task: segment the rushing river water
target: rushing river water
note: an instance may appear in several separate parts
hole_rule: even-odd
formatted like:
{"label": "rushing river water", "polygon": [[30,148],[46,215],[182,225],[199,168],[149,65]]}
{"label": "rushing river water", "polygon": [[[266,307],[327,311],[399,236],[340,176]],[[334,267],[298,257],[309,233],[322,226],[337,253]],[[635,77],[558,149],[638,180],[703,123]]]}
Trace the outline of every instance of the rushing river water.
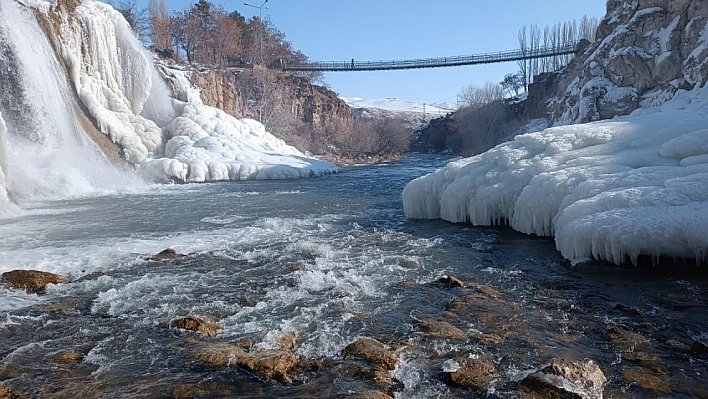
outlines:
{"label": "rushing river water", "polygon": [[[417,155],[398,163],[344,169],[339,175],[301,180],[163,186],[140,192],[28,204],[22,216],[0,220],[0,270],[39,269],[67,275],[73,282],[50,287],[40,296],[0,287],[0,381],[14,391],[31,398],[239,397],[368,397],[357,393],[372,386],[371,380],[343,368],[342,348],[359,337],[373,337],[388,346],[399,361],[385,390],[399,398],[458,397],[518,397],[516,378],[521,371],[538,368],[553,357],[593,358],[609,378],[606,397],[706,397],[706,357],[694,343],[708,338],[706,279],[702,269],[681,265],[666,269],[624,269],[595,263],[572,268],[557,254],[552,240],[526,236],[501,228],[479,228],[436,221],[405,220],[400,195],[405,183],[446,163],[442,157]],[[234,365],[219,367],[193,361],[194,346],[254,340],[253,352],[276,348],[283,336],[293,336],[298,363],[287,382],[264,378]],[[498,369],[484,394],[449,385],[442,366],[457,357],[490,359]],[[224,327],[215,337],[168,327],[170,320],[187,315],[202,317]],[[424,327],[429,320],[446,322],[464,332],[464,337],[442,338]],[[145,259],[169,246],[189,257],[158,262]],[[443,275],[454,275],[469,283],[469,288],[449,287],[436,281]],[[77,353],[76,362],[55,361],[57,353]],[[313,367],[314,359],[329,359],[330,366]]]}

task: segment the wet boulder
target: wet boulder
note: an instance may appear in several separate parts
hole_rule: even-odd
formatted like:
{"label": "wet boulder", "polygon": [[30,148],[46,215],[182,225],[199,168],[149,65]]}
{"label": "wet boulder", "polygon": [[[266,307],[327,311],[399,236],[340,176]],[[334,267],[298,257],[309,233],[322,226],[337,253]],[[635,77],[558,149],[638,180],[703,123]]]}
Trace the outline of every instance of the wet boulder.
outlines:
{"label": "wet boulder", "polygon": [[0,399],[19,399],[19,396],[6,387],[4,385],[0,384]]}
{"label": "wet boulder", "polygon": [[359,399],[394,399],[394,397],[386,393],[379,391],[368,389],[348,394],[342,397],[349,399],[349,398],[354,399],[354,398]]}
{"label": "wet boulder", "polygon": [[615,311],[623,313],[628,316],[639,316],[641,315],[641,311],[639,309],[621,304],[616,304],[612,310]]}
{"label": "wet boulder", "polygon": [[84,355],[80,353],[73,351],[61,351],[51,356],[49,360],[53,363],[60,364],[77,364],[81,362],[84,357]]}
{"label": "wet boulder", "polygon": [[639,348],[647,347],[649,343],[649,339],[643,335],[632,331],[629,327],[623,324],[615,324],[607,329],[604,336],[614,345],[617,350],[626,352],[635,350]]}
{"label": "wet boulder", "polygon": [[672,385],[671,378],[666,371],[658,367],[625,366],[620,373],[621,377],[645,389],[665,393],[671,392]]}
{"label": "wet boulder", "polygon": [[581,361],[573,361],[562,359],[553,359],[549,364],[540,369],[525,376],[521,382],[522,390],[530,397],[535,398],[582,399],[602,399],[607,379],[597,364],[592,359],[585,359]]}
{"label": "wet boulder", "polygon": [[179,328],[202,333],[209,337],[214,337],[222,327],[222,326],[216,323],[207,321],[199,317],[191,316],[187,316],[170,321],[169,326],[171,328]]}
{"label": "wet boulder", "polygon": [[279,346],[283,349],[293,351],[296,345],[296,334],[293,332],[287,332],[277,340]]}
{"label": "wet boulder", "polygon": [[216,367],[225,367],[236,363],[239,357],[248,354],[245,350],[239,346],[235,345],[222,343],[222,344],[203,345],[196,348],[193,353],[191,359],[196,362],[209,365]]}
{"label": "wet boulder", "polygon": [[251,353],[241,356],[236,359],[236,363],[238,366],[268,378],[272,378],[282,382],[289,382],[288,371],[296,365],[297,361],[295,354],[287,350],[275,349],[277,350],[266,350],[255,353]]}
{"label": "wet boulder", "polygon": [[22,289],[29,293],[39,293],[43,292],[48,284],[59,284],[69,282],[68,278],[53,273],[35,270],[13,270],[13,271],[2,273],[2,281],[5,286],[9,288]]}
{"label": "wet boulder", "polygon": [[187,255],[178,253],[172,248],[168,248],[160,252],[147,259],[148,260],[160,262],[167,260],[171,260],[178,259],[185,257]]}
{"label": "wet boulder", "polygon": [[444,275],[436,281],[441,284],[441,285],[452,288],[464,288],[468,285],[460,279],[454,276],[448,275]]}
{"label": "wet boulder", "polygon": [[487,386],[497,374],[496,368],[491,361],[484,359],[458,358],[454,360],[448,360],[443,366],[443,371],[447,372],[448,378],[452,384],[476,391],[480,391],[485,390]]}
{"label": "wet boulder", "polygon": [[691,347],[691,351],[695,353],[704,354],[708,354],[708,343],[707,343],[703,341],[695,341]]}
{"label": "wet boulder", "polygon": [[394,397],[395,393],[404,389],[403,383],[392,377],[388,371],[374,365],[354,359],[334,359],[321,357],[319,358],[305,358],[300,361],[294,371],[301,382],[305,381],[316,386],[329,386],[333,389],[321,395],[324,397],[380,398]]}
{"label": "wet boulder", "polygon": [[368,338],[364,338],[353,342],[346,346],[344,350],[345,357],[365,360],[372,364],[387,370],[392,370],[396,367],[397,361],[392,352],[385,348],[384,344],[374,339]]}
{"label": "wet boulder", "polygon": [[463,331],[447,322],[434,320],[421,320],[417,330],[421,331],[426,337],[433,339],[467,340],[467,334]]}

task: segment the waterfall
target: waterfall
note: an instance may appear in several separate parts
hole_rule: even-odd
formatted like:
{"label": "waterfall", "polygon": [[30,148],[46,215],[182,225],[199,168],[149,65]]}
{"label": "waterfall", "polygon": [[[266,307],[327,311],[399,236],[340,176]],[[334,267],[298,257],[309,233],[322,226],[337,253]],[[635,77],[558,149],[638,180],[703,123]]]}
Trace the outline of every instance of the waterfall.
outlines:
{"label": "waterfall", "polygon": [[3,118],[0,112],[0,214],[2,214],[3,209],[6,209],[9,203],[9,200],[7,194],[6,179],[4,174],[7,169],[7,159],[5,146],[6,146],[5,136],[6,134],[6,126]]}
{"label": "waterfall", "polygon": [[21,202],[25,200],[61,198],[115,189],[127,185],[140,184],[137,178],[131,177],[111,164],[88,136],[76,113],[78,108],[73,89],[68,83],[67,72],[59,62],[45,32],[38,23],[35,11],[12,0],[0,0],[0,66],[0,116],[0,151],[0,168],[3,178],[0,182],[13,198]]}

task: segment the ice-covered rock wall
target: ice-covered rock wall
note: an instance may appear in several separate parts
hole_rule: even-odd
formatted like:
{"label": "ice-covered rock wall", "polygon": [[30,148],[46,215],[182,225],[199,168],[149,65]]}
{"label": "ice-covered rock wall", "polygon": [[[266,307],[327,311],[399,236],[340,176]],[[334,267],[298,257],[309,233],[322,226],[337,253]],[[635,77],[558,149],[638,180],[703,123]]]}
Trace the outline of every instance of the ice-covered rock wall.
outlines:
{"label": "ice-covered rock wall", "polygon": [[260,123],[249,119],[239,120],[218,109],[205,105],[182,71],[173,71],[171,77],[178,80],[182,92],[171,98],[150,59],[120,14],[106,4],[87,0],[76,7],[72,15],[63,18],[59,28],[61,52],[68,66],[81,99],[104,132],[120,145],[127,159],[137,164],[152,177],[193,182],[231,180],[300,178],[336,172],[336,166],[309,157],[268,133]]}
{"label": "ice-covered rock wall", "polygon": [[556,79],[557,94],[550,102],[549,112],[551,121],[556,125],[586,122],[611,118],[615,116],[628,114],[637,108],[658,106],[671,99],[678,90],[699,87],[708,82],[708,3],[704,0],[609,0],[607,4],[607,14],[598,28],[598,42],[593,44]]}

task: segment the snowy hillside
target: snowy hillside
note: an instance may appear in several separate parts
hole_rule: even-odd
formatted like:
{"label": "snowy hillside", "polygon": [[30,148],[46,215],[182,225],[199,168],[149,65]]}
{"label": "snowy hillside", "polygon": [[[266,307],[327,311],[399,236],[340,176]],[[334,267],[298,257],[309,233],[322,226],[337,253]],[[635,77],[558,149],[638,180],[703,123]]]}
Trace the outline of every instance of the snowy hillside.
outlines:
{"label": "snowy hillside", "polygon": [[448,103],[439,105],[423,104],[410,101],[391,98],[365,100],[358,97],[340,97],[353,111],[355,117],[400,117],[408,121],[415,126],[419,124],[426,123],[432,119],[440,117],[454,111],[454,108]]}
{"label": "snowy hillside", "polygon": [[708,260],[708,118],[708,88],[678,93],[675,98],[659,108],[638,110],[630,115],[607,121],[551,128],[537,133],[521,135],[480,155],[450,163],[444,168],[408,183],[403,193],[405,213],[410,218],[440,218],[454,222],[470,222],[476,225],[508,224],[513,228],[524,233],[555,237],[556,246],[565,258],[575,260],[593,257],[619,264],[629,260],[635,263],[639,255]]}

